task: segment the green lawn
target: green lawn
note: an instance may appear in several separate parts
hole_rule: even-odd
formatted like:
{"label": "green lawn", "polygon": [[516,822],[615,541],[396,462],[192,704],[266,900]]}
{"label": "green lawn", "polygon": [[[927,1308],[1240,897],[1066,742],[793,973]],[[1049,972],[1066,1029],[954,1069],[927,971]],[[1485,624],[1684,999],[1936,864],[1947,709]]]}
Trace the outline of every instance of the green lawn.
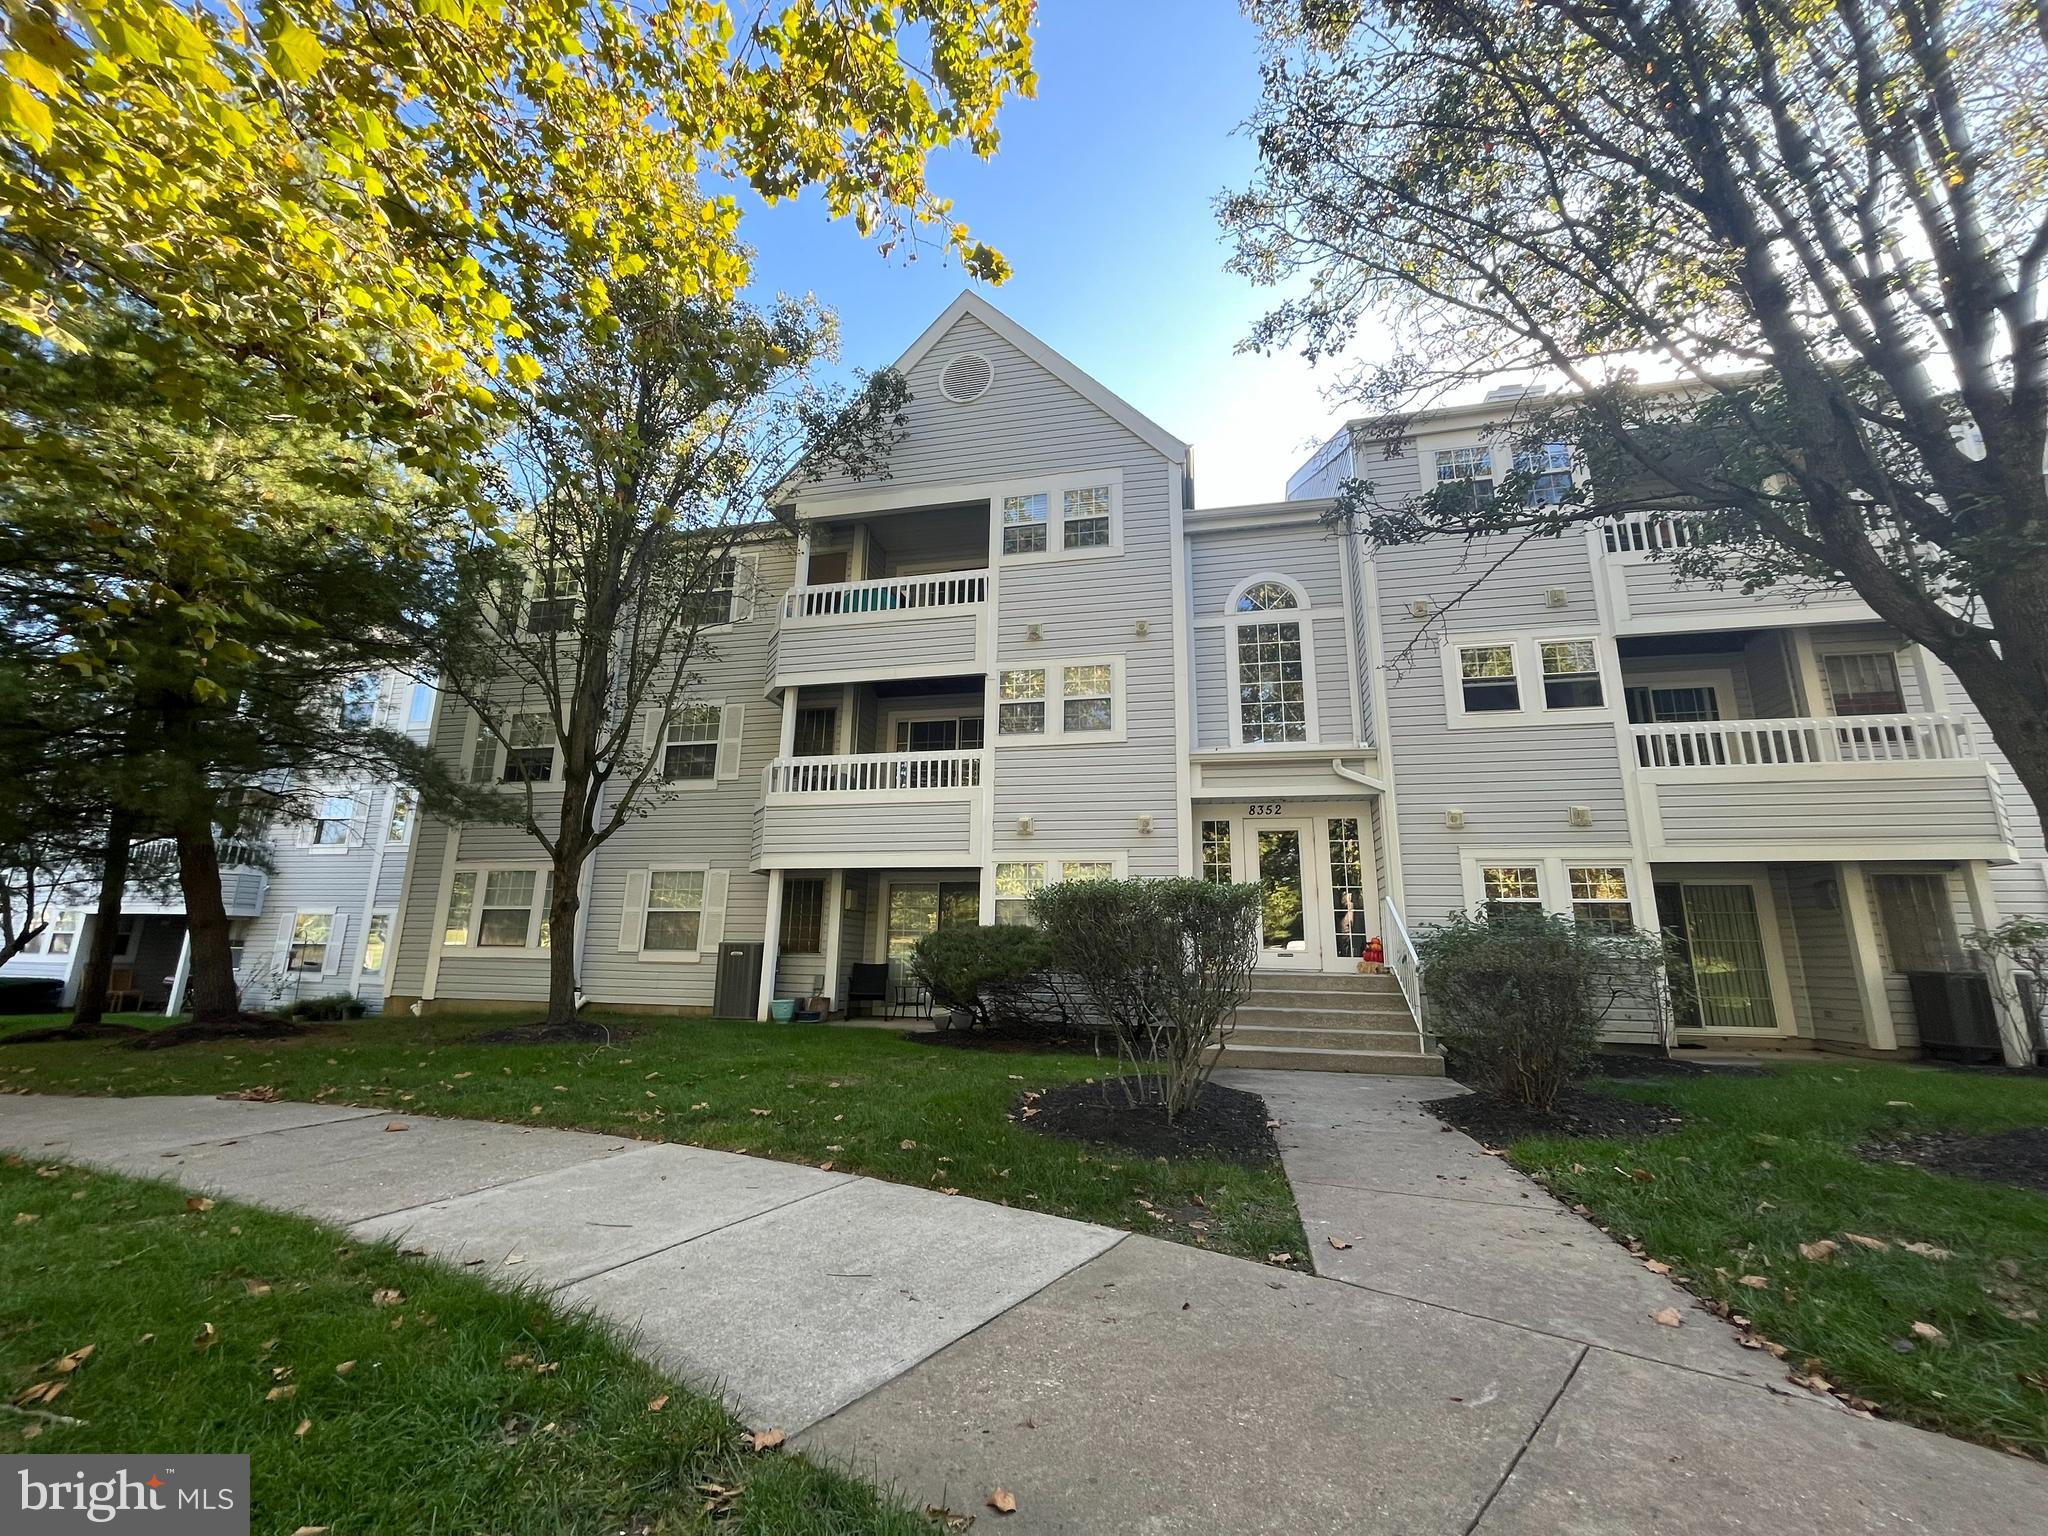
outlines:
{"label": "green lawn", "polygon": [[[1528,1140],[1509,1148],[1512,1161],[1678,1272],[1693,1288],[1751,1319],[1755,1333],[1788,1347],[1788,1361],[1878,1404],[1883,1415],[2048,1458],[2048,1196],[1904,1166],[1864,1162],[1854,1150],[1871,1136],[1898,1131],[1989,1132],[2048,1123],[2048,1080],[1846,1063],[1780,1068],[1763,1078],[1717,1077],[1600,1086],[1606,1092],[1678,1105],[1689,1123],[1675,1133],[1631,1142]],[[1836,1243],[1818,1262],[1801,1254],[1801,1244]],[[1906,1242],[1948,1251],[1947,1259],[1915,1254]],[[1849,1233],[1886,1244],[1882,1250],[1856,1244]],[[1939,1339],[1915,1333],[1916,1323],[1939,1330]]]}
{"label": "green lawn", "polygon": [[278,1097],[581,1129],[720,1148],[834,1168],[1136,1230],[1261,1260],[1278,1251],[1304,1256],[1305,1240],[1284,1172],[1206,1158],[1160,1159],[1062,1141],[1024,1129],[1007,1117],[1021,1093],[1103,1074],[1105,1063],[1087,1055],[992,1053],[919,1044],[882,1029],[741,1023],[635,1016],[609,1020],[638,1034],[609,1046],[479,1046],[460,1043],[492,1023],[476,1016],[439,1015],[339,1022],[287,1043],[231,1041],[137,1053],[111,1041],[6,1046],[4,1036],[49,1019],[0,1018],[0,1091],[126,1095],[269,1090]]}
{"label": "green lawn", "polygon": [[[255,1531],[274,1536],[311,1526],[349,1534],[400,1531],[576,1532],[928,1533],[932,1525],[857,1482],[780,1451],[756,1451],[720,1405],[684,1390],[636,1360],[601,1325],[555,1311],[543,1302],[305,1221],[226,1202],[201,1210],[166,1185],[9,1158],[0,1169],[0,1384],[10,1404],[39,1384],[63,1382],[61,1393],[31,1409],[0,1411],[0,1453],[164,1452],[249,1454]],[[67,1373],[61,1361],[90,1349]]]}

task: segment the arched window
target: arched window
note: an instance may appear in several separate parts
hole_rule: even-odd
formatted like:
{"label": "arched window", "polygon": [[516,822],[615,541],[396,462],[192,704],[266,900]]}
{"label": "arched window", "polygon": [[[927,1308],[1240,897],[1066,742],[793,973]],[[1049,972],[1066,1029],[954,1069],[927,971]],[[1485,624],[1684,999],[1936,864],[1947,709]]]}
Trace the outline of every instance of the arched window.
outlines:
{"label": "arched window", "polygon": [[1235,679],[1235,735],[1238,742],[1249,745],[1303,743],[1312,739],[1307,643],[1301,618],[1294,616],[1306,606],[1296,588],[1278,577],[1256,577],[1239,588],[1230,605],[1231,652]]}
{"label": "arched window", "polygon": [[1264,579],[1251,582],[1238,595],[1235,606],[1238,611],[1247,612],[1292,609],[1300,606],[1296,593],[1281,581]]}

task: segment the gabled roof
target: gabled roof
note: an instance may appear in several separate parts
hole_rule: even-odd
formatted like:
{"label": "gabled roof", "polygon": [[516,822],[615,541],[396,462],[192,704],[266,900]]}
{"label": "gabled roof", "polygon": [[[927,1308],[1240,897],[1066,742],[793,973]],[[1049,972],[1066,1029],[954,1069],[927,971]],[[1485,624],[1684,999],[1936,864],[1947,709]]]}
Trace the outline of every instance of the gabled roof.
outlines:
{"label": "gabled roof", "polygon": [[976,293],[964,290],[927,328],[894,364],[897,371],[907,375],[960,318],[970,315],[1159,452],[1173,460],[1186,460],[1189,447]]}

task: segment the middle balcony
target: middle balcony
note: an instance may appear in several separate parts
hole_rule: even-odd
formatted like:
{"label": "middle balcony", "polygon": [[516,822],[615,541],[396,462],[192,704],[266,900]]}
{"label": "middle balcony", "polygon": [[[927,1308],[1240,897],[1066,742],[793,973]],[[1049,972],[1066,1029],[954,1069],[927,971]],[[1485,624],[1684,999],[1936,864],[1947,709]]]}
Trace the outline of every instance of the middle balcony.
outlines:
{"label": "middle balcony", "polygon": [[777,757],[764,770],[762,802],[754,814],[754,868],[883,868],[911,863],[927,866],[979,866],[983,860],[981,796],[988,763],[985,750]]}
{"label": "middle balcony", "polygon": [[962,570],[798,587],[785,594],[771,656],[770,687],[813,686],[899,677],[978,673],[986,670],[982,616],[988,600],[988,571]]}

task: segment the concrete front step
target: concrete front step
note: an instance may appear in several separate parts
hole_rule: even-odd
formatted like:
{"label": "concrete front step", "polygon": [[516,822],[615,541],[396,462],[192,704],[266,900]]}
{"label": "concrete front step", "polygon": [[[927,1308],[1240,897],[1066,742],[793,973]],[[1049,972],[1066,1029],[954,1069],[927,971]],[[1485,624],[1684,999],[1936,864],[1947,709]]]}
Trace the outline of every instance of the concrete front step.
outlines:
{"label": "concrete front step", "polygon": [[1420,1035],[1413,1027],[1395,1028],[1279,1027],[1244,1023],[1240,1015],[1240,1021],[1231,1038],[1230,1048],[1299,1047],[1358,1050],[1396,1053],[1418,1052],[1423,1048]]}
{"label": "concrete front step", "polygon": [[1424,1054],[1322,1049],[1303,1047],[1242,1047],[1234,1042],[1224,1049],[1218,1065],[1229,1068],[1443,1076],[1442,1057]]}
{"label": "concrete front step", "polygon": [[1277,1005],[1255,998],[1235,1012],[1238,1024],[1296,1028],[1351,1028],[1415,1030],[1414,1021],[1405,1008],[1388,1008],[1377,1004],[1367,1007],[1331,1006],[1325,1003],[1313,1005]]}
{"label": "concrete front step", "polygon": [[1399,984],[1390,973],[1331,973],[1262,969],[1254,971],[1251,985],[1254,990],[1281,989],[1352,993],[1359,992],[1384,991],[1399,995]]}

